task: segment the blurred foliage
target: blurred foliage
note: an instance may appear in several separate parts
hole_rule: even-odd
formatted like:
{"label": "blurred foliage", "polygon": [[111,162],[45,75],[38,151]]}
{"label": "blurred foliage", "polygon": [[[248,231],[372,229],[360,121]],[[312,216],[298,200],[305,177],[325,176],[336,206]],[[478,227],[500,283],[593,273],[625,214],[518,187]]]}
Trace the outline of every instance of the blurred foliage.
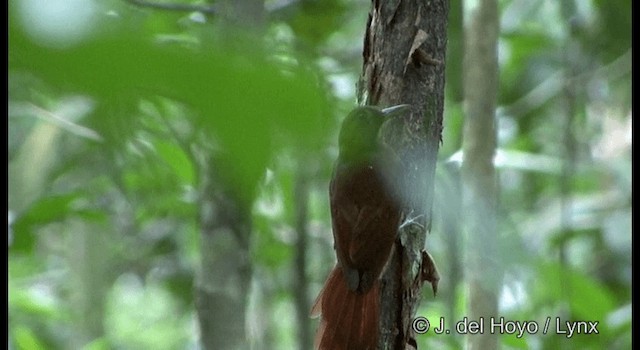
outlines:
{"label": "blurred foliage", "polygon": [[[217,16],[137,7],[123,1],[52,1],[24,0],[9,2],[9,155],[9,349],[199,348],[192,287],[199,261],[198,210],[199,164],[204,154],[215,154],[215,166],[226,186],[253,207],[252,262],[254,266],[248,334],[257,348],[292,348],[296,345],[291,276],[295,245],[294,194],[297,164],[302,161],[310,168],[308,269],[310,295],[314,297],[333,262],[327,193],[338,123],[353,105],[369,2],[363,0],[301,1],[265,1],[267,23],[259,34],[220,28]],[[502,335],[504,348],[629,348],[631,343],[631,10],[631,1],[574,1],[556,2],[521,0],[501,0],[500,83],[498,118],[501,242],[506,275],[501,300],[501,315],[510,320],[536,320],[541,326],[546,319],[599,321],[600,334],[567,338],[560,334]],[[443,162],[458,162],[463,118],[461,95],[462,29],[464,11],[453,1],[450,21],[445,126],[440,157]],[[449,278],[451,249],[439,214],[427,242],[443,274],[438,299],[427,292],[418,313],[436,322],[440,316],[456,321],[465,316],[465,288]],[[420,347],[460,348],[465,343],[462,335],[419,335]],[[436,212],[455,202],[443,194],[456,183],[440,166],[438,170]]]}

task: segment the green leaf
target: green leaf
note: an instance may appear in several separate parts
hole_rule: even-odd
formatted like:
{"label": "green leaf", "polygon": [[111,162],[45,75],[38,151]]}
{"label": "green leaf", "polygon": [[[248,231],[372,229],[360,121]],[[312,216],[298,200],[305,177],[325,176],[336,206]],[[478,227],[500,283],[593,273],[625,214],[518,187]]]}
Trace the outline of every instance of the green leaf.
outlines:
{"label": "green leaf", "polygon": [[95,339],[87,344],[83,347],[83,350],[107,350],[111,349],[108,339],[107,339],[103,337]]}
{"label": "green leaf", "polygon": [[36,334],[32,329],[22,326],[15,327],[11,327],[11,331],[12,339],[16,348],[19,349],[31,350],[36,349],[45,349],[46,347],[38,338]]}
{"label": "green leaf", "polygon": [[[106,132],[99,126],[94,126],[108,141],[119,136],[131,137],[131,131],[137,124],[131,120],[136,99],[149,95],[161,95],[184,103],[192,108],[196,115],[195,125],[210,139],[222,146],[214,165],[224,183],[244,201],[251,201],[255,195],[255,188],[275,150],[274,137],[278,136],[303,149],[316,150],[327,129],[324,125],[324,94],[319,90],[314,76],[300,67],[285,67],[271,60],[267,51],[261,49],[259,44],[241,49],[227,47],[223,44],[215,50],[207,51],[154,43],[141,33],[133,32],[115,31],[66,49],[54,49],[42,46],[30,40],[16,24],[10,25],[11,46],[10,68],[29,70],[59,88],[89,94],[99,100],[97,110]],[[184,159],[179,156],[171,164],[183,178],[194,178],[184,166]],[[163,152],[172,152],[171,146],[163,145]]]}
{"label": "green leaf", "polygon": [[12,225],[13,237],[10,247],[12,251],[25,252],[30,252],[35,244],[35,228],[41,225],[64,220],[72,211],[70,204],[75,200],[81,197],[83,194],[76,192],[59,195],[53,195],[41,198],[37,201],[26,211],[16,218]]}
{"label": "green leaf", "polygon": [[539,296],[548,301],[560,301],[564,300],[568,302],[570,306],[572,316],[580,320],[593,320],[601,321],[605,319],[607,314],[613,309],[615,304],[613,295],[597,280],[574,269],[565,268],[558,264],[545,263],[539,267],[536,288]]}
{"label": "green leaf", "polygon": [[195,179],[194,172],[194,166],[182,149],[175,144],[163,141],[158,141],[154,144],[158,153],[161,157],[171,168],[184,183],[192,185]]}

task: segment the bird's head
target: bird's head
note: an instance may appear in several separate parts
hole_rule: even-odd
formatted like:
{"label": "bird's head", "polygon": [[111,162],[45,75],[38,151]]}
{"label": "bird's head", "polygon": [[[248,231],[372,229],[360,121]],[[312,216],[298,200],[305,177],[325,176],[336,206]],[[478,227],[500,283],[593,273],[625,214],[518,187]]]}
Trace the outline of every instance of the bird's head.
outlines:
{"label": "bird's head", "polygon": [[382,110],[372,106],[364,106],[358,107],[351,111],[342,124],[339,137],[339,142],[340,158],[344,160],[357,161],[365,160],[374,155],[378,148],[378,133],[383,123],[390,117],[401,114],[409,109],[409,105],[404,104],[382,109]]}

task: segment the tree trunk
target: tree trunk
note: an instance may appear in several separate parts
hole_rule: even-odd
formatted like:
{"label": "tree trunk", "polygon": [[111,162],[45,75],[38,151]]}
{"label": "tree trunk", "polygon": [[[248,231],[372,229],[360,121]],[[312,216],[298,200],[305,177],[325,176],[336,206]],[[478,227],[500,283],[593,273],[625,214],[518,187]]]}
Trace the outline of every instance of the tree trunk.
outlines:
{"label": "tree trunk", "polygon": [[111,266],[108,254],[112,252],[112,240],[115,232],[111,232],[101,223],[89,223],[85,221],[74,219],[70,219],[64,227],[68,234],[67,253],[70,275],[68,280],[69,290],[69,305],[73,305],[72,309],[73,318],[76,334],[71,340],[70,348],[84,348],[91,342],[104,337],[105,299],[113,280],[110,270]]}
{"label": "tree trunk", "polygon": [[[199,224],[201,232],[201,265],[196,284],[196,305],[200,328],[200,340],[204,349],[249,349],[250,345],[247,335],[247,310],[252,274],[252,267],[250,257],[250,241],[252,228],[251,205],[249,200],[230,190],[231,186],[223,180],[221,174],[215,169],[227,166],[233,166],[234,162],[216,153],[207,141],[202,141],[202,153],[198,159],[199,179]],[[214,2],[217,7],[216,16],[220,18],[221,29],[229,33],[228,38],[234,38],[239,30],[257,30],[264,24],[264,0],[223,0]],[[256,184],[244,184],[244,186],[252,186]]]}
{"label": "tree trunk", "polygon": [[199,319],[201,343],[204,349],[245,349],[249,348],[246,338],[245,323],[246,308],[251,278],[251,266],[249,256],[249,241],[251,229],[250,205],[243,202],[227,190],[225,185],[219,178],[215,172],[213,157],[207,156],[199,164],[201,175],[199,210],[199,224],[201,232],[201,265],[196,284],[196,305]]}
{"label": "tree trunk", "polygon": [[[496,222],[497,186],[493,161],[496,145],[495,111],[498,82],[497,41],[499,29],[497,0],[482,0],[472,9],[465,36],[465,69],[464,73],[465,115],[462,171],[464,206],[468,236],[467,247],[468,256],[466,274],[469,285],[468,315],[471,320],[486,319],[497,316],[497,304],[502,275],[497,246],[498,239]],[[498,345],[498,335],[486,332],[466,338],[470,349],[496,349]]]}
{"label": "tree trunk", "polygon": [[445,56],[447,39],[446,33],[449,4],[447,0],[419,1],[385,1],[373,0],[364,40],[363,67],[358,90],[359,102],[368,105],[388,106],[405,103],[411,105],[411,113],[404,118],[392,119],[381,130],[383,140],[396,151],[404,163],[403,212],[404,218],[413,219],[417,225],[405,225],[400,231],[394,250],[381,281],[381,308],[379,349],[405,349],[409,346],[418,347],[410,326],[420,300],[423,281],[421,273],[426,234],[430,230],[432,218],[433,188],[437,155],[441,139],[444,93]]}
{"label": "tree trunk", "polygon": [[308,290],[308,282],[306,273],[307,267],[306,259],[308,247],[307,238],[309,234],[307,229],[308,219],[309,183],[308,165],[301,159],[299,159],[296,174],[294,193],[295,215],[295,227],[297,234],[296,249],[294,263],[294,300],[296,307],[299,349],[303,350],[312,348],[312,335],[310,331],[309,303]]}

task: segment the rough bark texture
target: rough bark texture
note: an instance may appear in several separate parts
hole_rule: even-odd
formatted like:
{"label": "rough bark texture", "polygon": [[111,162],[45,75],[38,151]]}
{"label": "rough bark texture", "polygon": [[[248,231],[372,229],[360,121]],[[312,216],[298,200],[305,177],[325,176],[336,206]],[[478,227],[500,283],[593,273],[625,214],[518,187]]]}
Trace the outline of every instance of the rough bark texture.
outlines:
{"label": "rough bark texture", "polygon": [[414,220],[418,225],[406,225],[400,231],[393,254],[382,277],[379,349],[405,349],[410,346],[417,347],[410,326],[421,296],[422,281],[421,270],[426,234],[430,229],[434,179],[437,155],[441,138],[444,97],[444,85],[445,57],[447,38],[446,32],[449,4],[447,0],[417,1],[401,0],[387,1],[373,0],[365,35],[363,55],[364,62],[358,93],[360,104],[384,106],[410,103],[412,112],[402,118],[390,119],[381,130],[383,140],[395,150],[403,161],[405,170],[403,187],[403,215]]}
{"label": "rough bark texture", "polygon": [[[465,95],[465,121],[463,139],[463,152],[464,156],[462,168],[463,191],[468,239],[467,246],[468,257],[466,270],[469,290],[469,318],[475,320],[497,316],[497,300],[502,273],[498,259],[497,242],[498,238],[496,221],[497,185],[493,161],[496,145],[495,111],[498,81],[497,43],[499,22],[497,0],[480,0],[471,11],[471,17],[466,28],[464,85]],[[485,333],[467,337],[468,349],[496,349],[498,345],[498,334]]]}

